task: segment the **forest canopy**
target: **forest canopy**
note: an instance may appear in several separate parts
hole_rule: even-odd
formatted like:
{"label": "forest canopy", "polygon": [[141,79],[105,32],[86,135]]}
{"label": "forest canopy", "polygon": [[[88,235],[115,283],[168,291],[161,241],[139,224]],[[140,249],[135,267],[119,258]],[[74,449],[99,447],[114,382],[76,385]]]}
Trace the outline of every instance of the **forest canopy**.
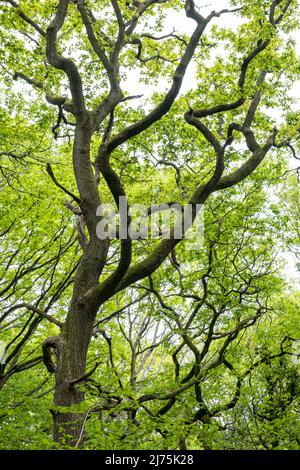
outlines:
{"label": "forest canopy", "polygon": [[[300,297],[299,284],[300,202],[299,176],[300,169],[299,56],[299,4],[297,0],[231,0],[209,4],[199,0],[46,0],[0,0],[0,449],[22,449],[293,450],[300,448]],[[116,230],[109,231],[113,212]],[[147,228],[138,236],[142,221]],[[108,236],[99,236],[101,226]]]}

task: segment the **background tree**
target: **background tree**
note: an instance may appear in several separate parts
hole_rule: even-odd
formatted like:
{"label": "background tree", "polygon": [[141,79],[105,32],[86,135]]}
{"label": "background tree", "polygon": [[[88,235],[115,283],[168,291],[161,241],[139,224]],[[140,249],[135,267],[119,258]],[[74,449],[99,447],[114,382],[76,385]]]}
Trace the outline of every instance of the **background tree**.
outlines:
{"label": "background tree", "polygon": [[29,126],[23,123],[20,114],[15,117],[3,113],[2,132],[2,148],[7,149],[1,152],[0,170],[1,193],[0,197],[1,241],[0,296],[1,300],[0,315],[0,332],[6,335],[6,363],[1,365],[0,389],[12,375],[36,364],[43,359],[38,345],[36,354],[27,350],[27,356],[23,355],[22,350],[43,319],[56,323],[48,313],[56,304],[56,309],[66,307],[62,301],[60,307],[58,301],[72,282],[72,278],[78,257],[76,253],[76,231],[68,214],[60,213],[61,198],[44,183],[38,180],[38,173],[43,165],[43,157],[45,150],[49,152],[49,142],[42,140],[49,123],[48,121],[38,125]]}

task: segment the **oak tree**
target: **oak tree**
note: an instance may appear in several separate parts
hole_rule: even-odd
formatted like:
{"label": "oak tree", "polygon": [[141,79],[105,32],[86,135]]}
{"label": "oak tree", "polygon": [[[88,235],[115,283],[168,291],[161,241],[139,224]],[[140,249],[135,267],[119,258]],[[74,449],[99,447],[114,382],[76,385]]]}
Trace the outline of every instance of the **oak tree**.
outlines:
{"label": "oak tree", "polygon": [[[178,203],[182,209],[190,203],[194,221],[198,204],[222,204],[224,193],[226,199],[262,166],[258,181],[262,184],[279,175],[287,156],[294,156],[298,145],[299,123],[288,89],[299,76],[293,35],[297,29],[298,3],[292,0],[254,1],[232,0],[228,8],[206,13],[192,0],[148,0],[144,2],[69,0],[31,2],[27,1],[1,0],[1,63],[6,101],[2,106],[11,117],[20,113],[30,128],[45,129],[48,149],[35,137],[29,155],[22,152],[20,138],[16,149],[4,148],[2,154],[14,170],[16,162],[23,162],[25,177],[31,178],[26,159],[37,157],[44,170],[40,177],[52,190],[64,193],[65,207],[54,204],[56,221],[61,219],[62,211],[75,218],[80,255],[73,249],[74,233],[66,241],[60,228],[47,242],[52,248],[45,255],[51,278],[43,310],[34,301],[38,291],[31,285],[32,300],[8,305],[7,315],[22,308],[32,312],[31,328],[42,319],[55,325],[55,333],[45,339],[42,346],[44,362],[49,372],[55,374],[55,391],[53,413],[55,440],[77,446],[83,443],[87,412],[81,408],[86,394],[83,386],[97,369],[97,363],[87,370],[87,356],[93,338],[101,336],[106,342],[110,366],[115,370],[110,337],[100,324],[119,315],[106,313],[106,306],[121,296],[139,306],[135,325],[130,316],[120,330],[132,351],[130,383],[131,392],[124,392],[130,404],[124,409],[134,424],[137,406],[153,400],[164,401],[155,416],[164,416],[183,392],[194,390],[199,409],[185,421],[187,426],[195,420],[209,421],[220,412],[235,407],[243,380],[259,365],[289,353],[291,339],[287,336],[277,351],[267,353],[243,371],[237,371],[226,356],[227,350],[243,330],[253,325],[268,310],[267,297],[260,298],[263,279],[271,270],[261,251],[249,240],[251,229],[245,225],[239,239],[232,244],[233,257],[222,251],[222,217],[215,208],[211,213],[219,230],[207,245],[197,277],[182,283],[180,264],[193,265],[182,238],[176,237],[173,225],[169,237],[158,240],[133,240],[128,232],[131,217],[120,210],[118,231],[126,236],[99,238],[96,228],[103,218],[98,209],[102,202],[113,202],[120,209],[120,196],[126,199],[129,208],[135,203]],[[164,392],[148,392],[136,398],[136,362],[144,332],[149,326],[144,295],[132,298],[133,289],[143,289],[164,311],[171,328],[182,339],[173,353],[176,387]],[[220,366],[224,367],[236,377],[234,397],[225,403],[207,408],[202,399],[200,383],[205,374]],[[189,298],[195,301],[193,307],[187,303],[183,319],[165,298],[179,287],[181,299]],[[21,263],[11,285],[30,274],[42,260],[33,250],[32,258]],[[181,377],[179,354],[184,347],[193,353],[193,364]],[[168,31],[170,15],[186,19],[186,32]],[[68,285],[73,272],[71,292],[64,296],[64,314],[55,311],[55,302]],[[169,262],[171,271],[161,294],[157,286],[161,272]],[[69,267],[63,260],[64,280],[55,281],[57,262],[64,256],[69,256]],[[195,70],[192,86],[185,93],[181,92],[183,82],[190,72],[189,65]],[[119,397],[108,396],[106,410],[119,404]],[[199,329],[192,323],[202,313],[205,324]],[[237,21],[234,27],[218,21],[226,16]],[[221,331],[214,329],[223,313],[224,320]],[[127,91],[133,81],[138,92],[133,95]],[[204,363],[211,347],[214,360]],[[212,260],[218,267],[218,275],[212,275]],[[227,309],[236,318],[226,323]],[[154,329],[153,345],[161,332]],[[194,284],[201,293],[191,294]],[[50,253],[57,241],[57,254]],[[67,175],[58,168],[65,164]],[[251,247],[244,255],[244,244]],[[178,273],[178,281],[171,280]]]}

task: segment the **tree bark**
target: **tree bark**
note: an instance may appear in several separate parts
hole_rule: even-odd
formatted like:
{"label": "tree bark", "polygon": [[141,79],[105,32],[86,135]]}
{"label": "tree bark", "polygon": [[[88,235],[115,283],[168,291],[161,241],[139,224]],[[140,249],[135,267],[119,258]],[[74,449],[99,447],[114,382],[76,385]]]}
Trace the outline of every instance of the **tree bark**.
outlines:
{"label": "tree bark", "polygon": [[72,385],[73,380],[77,380],[85,374],[87,351],[91,339],[96,312],[91,310],[86,306],[79,306],[77,301],[73,301],[70,307],[68,318],[63,333],[59,338],[58,357],[56,376],[53,417],[54,423],[54,440],[74,446],[78,446],[83,439],[83,429],[85,413],[77,410],[72,410],[73,405],[79,405],[84,399],[84,393],[80,388],[80,383],[76,385]]}
{"label": "tree bark", "polygon": [[79,446],[83,439],[83,432],[85,413],[71,408],[81,404],[84,399],[84,393],[80,388],[80,383],[75,385],[71,383],[76,381],[85,375],[87,353],[93,330],[95,318],[100,304],[85,296],[90,288],[97,284],[105,263],[108,249],[108,241],[98,239],[96,233],[97,218],[96,213],[97,208],[100,203],[100,199],[91,165],[90,155],[91,123],[89,117],[85,116],[76,127],[73,154],[73,163],[77,186],[80,194],[80,206],[89,234],[89,241],[76,272],[72,298],[65,323],[62,329],[61,335],[57,339],[57,350],[56,379],[53,415],[54,425],[54,440],[73,446]]}

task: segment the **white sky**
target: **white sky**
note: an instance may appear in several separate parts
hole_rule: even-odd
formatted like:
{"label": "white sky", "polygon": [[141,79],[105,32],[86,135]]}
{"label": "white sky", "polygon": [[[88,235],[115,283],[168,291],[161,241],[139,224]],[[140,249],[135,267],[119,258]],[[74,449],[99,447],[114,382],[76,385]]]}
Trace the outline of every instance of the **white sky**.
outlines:
{"label": "white sky", "polygon": [[[185,33],[189,35],[195,28],[196,24],[194,20],[186,17],[184,10],[180,13],[174,12],[168,15],[162,35],[171,33],[175,29],[176,33]],[[130,73],[125,83],[126,90],[130,95],[143,94],[143,100],[147,101],[152,95],[153,91],[160,88],[165,89],[167,82],[163,79],[158,87],[154,87],[148,86],[146,93],[144,84],[139,84],[138,78],[135,73]],[[201,0],[196,2],[202,15],[206,17],[213,11],[219,11],[223,9],[233,9],[228,0],[214,0],[213,2]],[[219,18],[214,18],[207,27],[206,33],[214,23],[220,26],[229,26],[233,29],[242,24],[243,20],[237,14],[231,13],[222,14]],[[182,94],[194,88],[196,84],[195,73],[196,64],[192,60],[185,75],[181,89]],[[295,108],[300,108],[300,80],[289,90],[289,95],[294,98]],[[300,58],[300,30],[294,34],[297,44],[297,51]],[[215,55],[223,53],[220,48],[216,51]]]}

